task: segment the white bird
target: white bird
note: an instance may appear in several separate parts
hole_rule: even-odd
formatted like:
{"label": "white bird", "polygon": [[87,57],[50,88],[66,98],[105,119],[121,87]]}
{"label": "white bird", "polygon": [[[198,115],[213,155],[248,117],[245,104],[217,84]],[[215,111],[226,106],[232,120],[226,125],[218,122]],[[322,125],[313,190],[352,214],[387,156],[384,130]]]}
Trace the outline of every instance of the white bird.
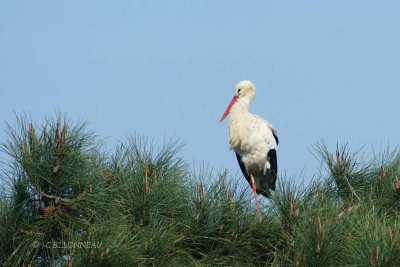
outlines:
{"label": "white bird", "polygon": [[256,202],[257,212],[261,221],[261,212],[258,205],[258,194],[261,194],[269,199],[271,190],[275,190],[276,179],[277,175],[277,151],[278,141],[277,132],[271,123],[256,115],[249,112],[248,109],[254,98],[256,90],[254,84],[250,81],[246,80],[239,82],[236,86],[234,96],[220,120],[221,123],[229,114],[230,126],[229,143],[230,149],[234,150],[242,172],[252,188]]}

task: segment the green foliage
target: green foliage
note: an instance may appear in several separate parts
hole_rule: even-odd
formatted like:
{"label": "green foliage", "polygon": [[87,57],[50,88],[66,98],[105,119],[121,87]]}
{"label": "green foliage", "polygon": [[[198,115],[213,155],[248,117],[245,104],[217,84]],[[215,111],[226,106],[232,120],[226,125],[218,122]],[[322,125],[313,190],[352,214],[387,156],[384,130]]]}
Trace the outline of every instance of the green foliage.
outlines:
{"label": "green foliage", "polygon": [[41,126],[32,125],[26,117],[18,118],[16,124],[8,127],[9,139],[2,143],[2,150],[10,160],[2,162],[3,191],[0,195],[0,266],[237,266],[400,266],[400,225],[399,221],[400,189],[400,152],[388,150],[368,161],[359,157],[359,153],[350,151],[347,145],[338,146],[335,153],[330,153],[324,143],[317,145],[317,152],[325,165],[317,179],[306,186],[300,186],[298,181],[280,176],[278,187],[270,200],[261,201],[262,221],[258,220],[251,191],[243,178],[230,177],[227,172],[216,173],[207,169],[195,174],[178,155],[181,146],[175,141],[165,143],[157,152],[147,139],[135,136],[118,145],[111,157],[102,153],[99,138],[87,129],[84,123],[74,124],[59,116],[55,119],[49,119]]}
{"label": "green foliage", "polygon": [[[61,122],[63,118],[59,117],[55,120],[48,120],[42,125],[38,127],[28,122],[26,118],[17,118],[17,125],[13,128],[10,124],[8,130],[9,140],[0,147],[12,160],[5,168],[6,177],[3,182],[8,182],[11,193],[3,196],[0,236],[1,242],[1,261],[6,265],[50,264],[55,259],[73,252],[68,248],[55,248],[51,245],[55,242],[61,245],[75,239],[85,239],[88,226],[102,216],[102,210],[96,207],[104,207],[101,193],[103,181],[105,158],[100,154],[98,144],[93,133],[84,131],[85,125],[80,124],[70,127],[67,121]],[[93,190],[99,190],[99,194],[91,194]]]}

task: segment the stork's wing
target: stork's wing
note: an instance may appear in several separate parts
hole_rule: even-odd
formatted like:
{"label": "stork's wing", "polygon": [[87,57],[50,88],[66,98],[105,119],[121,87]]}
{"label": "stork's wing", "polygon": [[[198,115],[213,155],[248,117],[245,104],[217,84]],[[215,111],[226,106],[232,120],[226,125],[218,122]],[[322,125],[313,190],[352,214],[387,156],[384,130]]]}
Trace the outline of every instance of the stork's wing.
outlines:
{"label": "stork's wing", "polygon": [[271,166],[271,170],[275,175],[276,176],[278,172],[277,159],[277,153],[275,149],[272,149],[268,151],[267,158],[270,162]]}
{"label": "stork's wing", "polygon": [[240,168],[244,176],[249,183],[251,187],[251,180],[248,173],[246,169],[243,161],[240,155],[236,152],[235,152]]}
{"label": "stork's wing", "polygon": [[[264,170],[264,174],[260,178],[260,185],[259,187],[261,192],[265,197],[269,198],[270,192],[270,190],[275,190],[276,186],[276,182],[278,170],[277,157],[277,151],[276,149],[279,142],[279,140],[276,134],[276,132],[274,128],[269,127],[271,131],[272,135],[270,138],[271,145],[267,151],[267,164]],[[276,144],[273,144],[274,140]],[[273,135],[273,140],[272,138]]]}

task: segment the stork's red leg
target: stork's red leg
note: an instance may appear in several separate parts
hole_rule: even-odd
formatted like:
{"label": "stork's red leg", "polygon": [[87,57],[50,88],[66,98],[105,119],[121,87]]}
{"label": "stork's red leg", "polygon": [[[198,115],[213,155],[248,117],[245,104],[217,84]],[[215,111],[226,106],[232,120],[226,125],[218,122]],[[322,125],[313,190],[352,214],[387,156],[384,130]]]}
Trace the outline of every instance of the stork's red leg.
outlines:
{"label": "stork's red leg", "polygon": [[261,210],[259,206],[258,195],[256,191],[256,184],[252,173],[250,170],[249,174],[251,181],[253,193],[254,195],[256,208],[258,217],[259,217],[259,220],[261,223],[262,219],[261,214]]}

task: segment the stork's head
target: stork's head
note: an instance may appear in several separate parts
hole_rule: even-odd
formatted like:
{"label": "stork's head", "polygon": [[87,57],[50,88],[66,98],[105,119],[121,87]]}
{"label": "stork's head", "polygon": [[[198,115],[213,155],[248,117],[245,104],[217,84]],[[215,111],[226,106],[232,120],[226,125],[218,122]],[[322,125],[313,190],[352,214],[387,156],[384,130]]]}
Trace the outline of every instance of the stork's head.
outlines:
{"label": "stork's head", "polygon": [[233,98],[227,108],[225,112],[222,116],[220,120],[220,122],[222,122],[230,112],[231,109],[233,105],[237,102],[239,102],[247,108],[253,100],[255,96],[255,92],[256,90],[254,85],[251,81],[247,80],[245,80],[238,83],[235,88],[235,94]]}
{"label": "stork's head", "polygon": [[254,85],[251,81],[247,80],[245,80],[238,83],[235,88],[235,96],[239,97],[238,98],[238,100],[243,99],[250,104],[253,100],[255,96],[255,92],[256,90]]}

